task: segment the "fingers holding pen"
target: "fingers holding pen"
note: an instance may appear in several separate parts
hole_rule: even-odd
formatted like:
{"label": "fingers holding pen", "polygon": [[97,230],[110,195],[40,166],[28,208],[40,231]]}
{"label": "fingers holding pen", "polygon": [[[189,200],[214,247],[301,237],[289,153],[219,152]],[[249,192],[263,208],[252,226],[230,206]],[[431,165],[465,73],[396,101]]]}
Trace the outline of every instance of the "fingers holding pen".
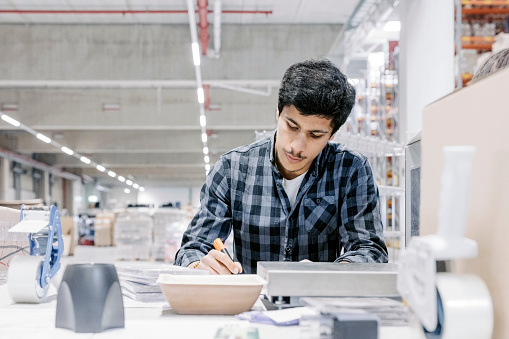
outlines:
{"label": "fingers holding pen", "polygon": [[[242,266],[237,262],[233,262],[233,258],[225,247],[221,238],[216,238],[213,244],[215,249],[220,252],[226,255],[229,260],[226,259],[221,261],[233,274],[237,274],[242,272]],[[231,266],[231,263],[235,264],[233,265],[235,266]]]}
{"label": "fingers holding pen", "polygon": [[202,258],[199,269],[207,269],[210,274],[237,274],[242,272],[242,268],[239,262],[233,262],[227,254],[218,251],[213,249],[204,257]]}

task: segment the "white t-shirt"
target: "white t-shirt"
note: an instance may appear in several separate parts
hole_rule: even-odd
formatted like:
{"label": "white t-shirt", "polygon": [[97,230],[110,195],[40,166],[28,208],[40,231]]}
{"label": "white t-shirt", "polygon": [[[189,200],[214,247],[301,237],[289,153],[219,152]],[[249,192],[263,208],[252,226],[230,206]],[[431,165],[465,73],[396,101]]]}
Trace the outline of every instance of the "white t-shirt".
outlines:
{"label": "white t-shirt", "polygon": [[292,207],[294,206],[299,189],[302,182],[307,172],[307,171],[295,178],[290,180],[283,178],[283,187],[287,195],[288,196]]}

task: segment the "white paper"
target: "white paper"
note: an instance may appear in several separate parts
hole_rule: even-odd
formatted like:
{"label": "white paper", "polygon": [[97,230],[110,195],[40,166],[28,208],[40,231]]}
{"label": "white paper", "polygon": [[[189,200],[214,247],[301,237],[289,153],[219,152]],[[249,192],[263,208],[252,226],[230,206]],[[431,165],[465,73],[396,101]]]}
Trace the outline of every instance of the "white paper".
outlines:
{"label": "white paper", "polygon": [[296,307],[290,308],[280,310],[264,311],[265,315],[272,320],[277,323],[285,323],[294,320],[299,319],[303,316],[308,315],[315,315],[319,313],[316,310],[308,307]]}
{"label": "white paper", "polygon": [[25,233],[36,233],[38,232],[47,226],[48,226],[48,222],[43,220],[24,220],[22,221],[11,228],[10,228],[8,232]]}

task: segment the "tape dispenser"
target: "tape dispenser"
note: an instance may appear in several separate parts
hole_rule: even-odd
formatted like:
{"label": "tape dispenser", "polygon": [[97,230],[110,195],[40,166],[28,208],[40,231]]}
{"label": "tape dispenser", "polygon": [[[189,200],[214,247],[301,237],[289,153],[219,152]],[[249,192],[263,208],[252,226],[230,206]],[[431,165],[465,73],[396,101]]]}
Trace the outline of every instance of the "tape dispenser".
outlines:
{"label": "tape dispenser", "polygon": [[477,257],[478,247],[476,241],[464,237],[468,205],[471,171],[476,147],[468,146],[451,146],[444,148],[444,170],[442,174],[438,218],[438,228],[436,234],[412,238],[407,248],[401,253],[397,285],[398,290],[421,323],[427,338],[454,339],[490,339],[493,331],[493,309],[491,297],[488,288],[481,278],[473,274],[461,274],[452,272],[452,260]]}
{"label": "tape dispenser", "polygon": [[11,262],[8,270],[7,283],[10,296],[13,301],[19,303],[39,303],[45,301],[48,290],[52,279],[57,273],[61,266],[60,259],[64,249],[61,224],[59,211],[56,206],[46,207],[27,207],[21,206],[20,222],[11,228],[9,232],[28,233],[30,249],[30,255],[19,255],[14,257]]}

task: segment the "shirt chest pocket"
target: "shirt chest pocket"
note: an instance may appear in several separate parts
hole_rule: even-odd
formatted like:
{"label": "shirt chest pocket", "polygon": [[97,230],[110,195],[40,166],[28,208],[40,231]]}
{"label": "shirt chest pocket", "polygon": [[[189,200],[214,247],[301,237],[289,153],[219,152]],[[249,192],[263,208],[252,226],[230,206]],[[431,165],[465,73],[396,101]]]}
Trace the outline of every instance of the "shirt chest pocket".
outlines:
{"label": "shirt chest pocket", "polygon": [[303,210],[300,216],[299,224],[304,224],[305,229],[311,234],[316,235],[325,234],[329,234],[338,228],[337,209],[337,202],[334,196],[323,196],[325,197],[304,198],[302,206]]}

